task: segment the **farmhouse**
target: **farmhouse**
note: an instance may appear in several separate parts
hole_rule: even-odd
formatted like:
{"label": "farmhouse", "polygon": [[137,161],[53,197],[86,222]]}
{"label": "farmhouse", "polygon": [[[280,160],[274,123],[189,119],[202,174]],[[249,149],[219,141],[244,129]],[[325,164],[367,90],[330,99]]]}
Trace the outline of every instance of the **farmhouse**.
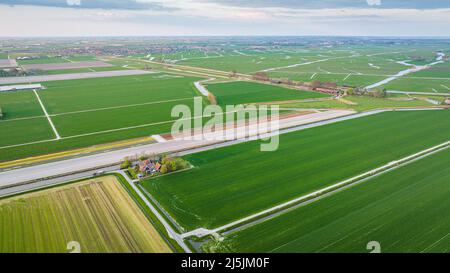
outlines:
{"label": "farmhouse", "polygon": [[145,161],[140,161],[138,165],[140,174],[141,173],[148,174],[152,174],[160,171],[161,167],[161,165],[159,162],[153,163],[152,161],[148,160],[143,160]]}
{"label": "farmhouse", "polygon": [[0,92],[10,92],[22,90],[43,89],[42,88],[44,87],[40,84],[30,84],[26,85],[16,85],[4,86],[0,86]]}

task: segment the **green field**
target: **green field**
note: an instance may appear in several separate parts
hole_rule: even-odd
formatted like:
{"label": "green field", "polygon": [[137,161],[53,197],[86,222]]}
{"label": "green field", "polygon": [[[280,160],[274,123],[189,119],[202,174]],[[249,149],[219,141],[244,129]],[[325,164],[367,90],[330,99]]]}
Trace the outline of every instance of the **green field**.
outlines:
{"label": "green field", "polygon": [[238,81],[236,82],[213,84],[207,85],[207,89],[216,96],[218,104],[223,106],[262,102],[268,102],[292,100],[296,100],[327,97],[327,95],[316,92],[300,91],[271,85],[249,82]]}
{"label": "green field", "polygon": [[450,130],[450,111],[405,111],[403,112],[389,112],[281,135],[279,150],[267,153],[260,152],[260,141],[241,144],[185,156],[196,168],[192,170],[145,181],[143,185],[182,226],[189,230],[200,227],[213,228],[265,209],[354,176],[395,160],[449,140]]}
{"label": "green field", "polygon": [[0,200],[0,253],[68,253],[67,244],[74,241],[80,243],[82,253],[129,252],[171,252],[170,248],[120,184],[115,177],[111,176],[86,181]]}
{"label": "green field", "polygon": [[421,100],[388,99],[367,97],[363,96],[348,96],[344,98],[347,101],[353,103],[353,105],[344,103],[342,100],[327,100],[323,101],[303,102],[294,103],[286,104],[282,104],[281,107],[286,108],[308,108],[331,109],[352,109],[358,111],[364,111],[376,109],[389,108],[412,107],[421,107],[434,106],[427,101]]}
{"label": "green field", "polygon": [[[32,91],[9,92],[0,94],[0,106],[5,116],[5,120],[0,121],[2,132],[0,139],[0,161],[10,160],[30,156],[99,144],[108,142],[169,132],[174,118],[171,117],[171,110],[175,105],[182,104],[192,107],[193,97],[198,95],[191,83],[199,78],[181,77],[160,77],[164,74],[152,74],[149,75],[77,80],[50,82],[45,83],[46,89],[39,90],[38,93],[46,109],[54,123],[62,139],[57,141],[51,141],[55,136],[46,119],[35,95]],[[52,143],[32,143],[48,139]],[[17,147],[7,147],[12,145],[22,145]]]}
{"label": "green field", "polygon": [[438,153],[369,180],[345,190],[298,208],[266,221],[227,236],[223,242],[210,245],[210,251],[239,252],[309,252],[370,252],[366,248],[367,242],[376,241],[380,243],[382,252],[418,253],[423,252],[450,252],[450,219],[447,214],[450,204],[450,168],[448,163],[450,159],[450,149]]}
{"label": "green field", "polygon": [[19,65],[38,64],[44,64],[61,63],[65,63],[69,62],[68,60],[61,57],[53,57],[43,56],[41,58],[22,60],[17,60],[17,61]]}
{"label": "green field", "polygon": [[446,93],[450,94],[450,79],[446,78],[447,79],[433,79],[423,78],[425,79],[417,78],[399,78],[383,86],[385,88],[389,90],[404,91],[416,92],[437,93]]}

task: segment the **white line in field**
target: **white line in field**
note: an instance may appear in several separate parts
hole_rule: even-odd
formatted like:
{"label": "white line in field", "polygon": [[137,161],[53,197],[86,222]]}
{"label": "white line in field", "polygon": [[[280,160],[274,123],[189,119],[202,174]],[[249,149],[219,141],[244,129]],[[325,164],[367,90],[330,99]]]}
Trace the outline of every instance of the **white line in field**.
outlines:
{"label": "white line in field", "polygon": [[[401,78],[407,79],[411,79],[430,80],[450,80],[450,78],[442,77],[420,77],[408,76],[404,76]],[[289,74],[307,74],[314,73],[314,71],[291,71],[281,70],[277,72]],[[377,74],[365,73],[361,73],[360,76],[370,76],[385,77],[389,77],[394,76],[396,75],[390,74]],[[349,73],[337,72],[333,72],[329,73],[318,73],[316,74],[321,74],[340,75],[346,75]]]}
{"label": "white line in field", "polygon": [[[411,65],[412,68],[407,69],[399,72],[395,75],[385,79],[377,83],[372,84],[364,88],[368,89],[372,89],[388,83],[404,76],[409,75],[407,74],[418,72],[423,70],[428,69],[433,66],[445,62],[441,60],[446,55],[444,54],[445,55],[440,55],[435,62],[430,63],[426,65],[420,66]],[[397,62],[406,65],[410,65],[410,64],[404,61],[402,62]]]}
{"label": "white line in field", "polygon": [[[121,131],[140,128],[149,127],[149,126],[165,124],[170,123],[177,121],[191,120],[206,117],[204,116],[193,116],[195,117],[181,119],[164,121],[152,123],[144,124],[133,126],[120,128],[101,131],[94,132],[90,133],[75,135],[65,137],[61,139],[68,139],[81,137],[94,135],[113,132]],[[225,112],[221,114],[216,114],[219,115],[225,115],[231,113],[236,113],[239,111],[237,110],[233,111]]]}
{"label": "white line in field", "polygon": [[258,220],[258,218],[271,213],[275,213],[280,210],[290,207],[313,198],[317,198],[323,195],[340,190],[345,187],[361,182],[385,172],[390,171],[430,155],[449,148],[450,141],[448,141],[432,147],[389,163],[356,176],[334,184],[316,191],[284,203],[259,212],[214,229],[210,230],[204,228],[200,228],[180,235],[184,238],[192,236],[202,237],[207,235],[214,234],[253,220]]}
{"label": "white line in field", "polygon": [[126,108],[132,107],[149,105],[156,104],[172,102],[188,100],[193,100],[193,96],[189,98],[184,98],[169,100],[150,102],[135,104],[116,106],[101,108],[84,110],[69,112],[55,114],[49,115],[52,116],[58,116],[74,114],[92,112],[108,110]]}
{"label": "white line in field", "polygon": [[61,139],[61,138],[55,126],[52,121],[50,116],[48,114],[45,107],[42,102],[36,90],[34,89],[33,91],[36,97],[37,98],[42,109],[49,122],[49,123],[53,130],[57,140]]}
{"label": "white line in field", "polygon": [[5,146],[0,147],[0,150],[3,149],[13,148],[18,147],[30,145],[43,143],[56,141],[57,139],[52,138],[54,139],[50,139],[44,140],[31,142],[19,144],[17,144]]}
{"label": "white line in field", "polygon": [[311,79],[313,79],[317,74],[318,73],[314,73],[310,78]]}
{"label": "white line in field", "polygon": [[325,73],[326,74],[333,74],[329,71],[325,70],[320,67],[318,67],[318,71],[319,70]]}
{"label": "white line in field", "polygon": [[349,73],[343,80],[344,81],[348,79],[352,74],[353,73]]}
{"label": "white line in field", "polygon": [[383,55],[394,54],[404,53],[417,51],[414,49],[412,50],[405,51],[389,52],[384,52],[372,54],[366,55],[368,57]]}
{"label": "white line in field", "polygon": [[358,75],[362,75],[362,73],[349,69],[343,68],[345,70]]}
{"label": "white line in field", "polygon": [[[129,130],[133,129],[149,127],[149,126],[165,124],[175,122],[175,120],[168,120],[170,121],[165,121],[145,124],[127,127],[120,128],[101,131],[94,132],[90,133],[76,135],[64,137],[62,137],[58,139],[52,139],[33,142],[24,143],[0,147],[0,150],[10,148],[24,146],[41,143],[47,142],[51,142],[56,140],[60,140],[76,138],[87,136],[89,136],[106,133]],[[204,116],[196,116],[191,118],[179,119],[181,121],[186,120],[190,120],[203,117]],[[231,111],[222,113],[222,115],[224,115],[230,113],[234,113],[238,112],[237,110],[235,111]]]}
{"label": "white line in field", "polygon": [[450,88],[443,84],[440,85],[448,90],[450,90]]}
{"label": "white line in field", "polygon": [[33,119],[41,118],[45,118],[47,116],[43,115],[45,116],[35,116],[29,117],[17,118],[5,120],[0,120],[0,123],[4,123],[14,121],[28,120]]}
{"label": "white line in field", "polygon": [[278,70],[286,68],[293,68],[295,67],[308,65],[318,63],[327,61],[332,60],[340,59],[345,58],[349,58],[360,57],[360,55],[354,54],[355,55],[348,56],[332,57],[334,58],[321,59],[313,61],[309,61],[307,62],[290,65],[286,66],[270,68],[262,70],[259,71],[262,72],[268,72],[276,70]]}

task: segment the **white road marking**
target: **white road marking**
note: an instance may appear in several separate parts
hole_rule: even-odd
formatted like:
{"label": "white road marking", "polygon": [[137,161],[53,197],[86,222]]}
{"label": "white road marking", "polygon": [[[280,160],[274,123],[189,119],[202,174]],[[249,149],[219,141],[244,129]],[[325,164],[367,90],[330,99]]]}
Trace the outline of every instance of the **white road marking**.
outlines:
{"label": "white road marking", "polygon": [[36,90],[34,89],[33,91],[35,95],[38,100],[41,107],[44,113],[48,120],[50,125],[53,130],[57,140],[61,139],[61,138],[56,128],[51,119],[51,118],[47,112],[47,111],[40,98]]}

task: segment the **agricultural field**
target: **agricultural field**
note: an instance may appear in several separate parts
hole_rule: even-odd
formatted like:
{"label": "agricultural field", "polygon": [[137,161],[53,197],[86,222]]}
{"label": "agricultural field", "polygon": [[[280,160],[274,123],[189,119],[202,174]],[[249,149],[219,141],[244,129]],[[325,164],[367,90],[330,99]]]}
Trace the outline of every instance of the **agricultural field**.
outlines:
{"label": "agricultural field", "polygon": [[[37,58],[21,60],[17,60],[18,64],[21,65],[42,64],[66,63],[82,61],[89,61],[96,60],[96,56],[86,55],[76,55],[72,56],[37,56]],[[12,57],[18,57],[13,55]]]}
{"label": "agricultural field", "polygon": [[205,87],[216,96],[219,105],[233,105],[254,103],[261,102],[271,102],[293,100],[297,100],[328,97],[329,96],[316,92],[312,92],[289,89],[277,86],[251,82],[238,81],[237,82],[210,84]]}
{"label": "agricultural field", "polygon": [[[302,108],[325,109],[352,109],[358,111],[358,112],[386,108],[418,107],[429,107],[434,105],[422,99],[400,98],[396,98],[394,97],[385,99],[383,98],[377,98],[361,96],[348,96],[343,99],[333,99],[321,101],[303,102],[290,103],[286,104],[281,104],[280,107],[285,108]],[[435,98],[437,99],[442,100],[442,96],[441,98]]]}
{"label": "agricultural field", "polygon": [[182,65],[187,65],[205,68],[215,69],[225,71],[231,71],[235,70],[241,73],[250,73],[275,67],[287,66],[302,62],[317,61],[321,57],[307,52],[302,53],[302,51],[298,52],[293,51],[293,52],[240,52],[242,51],[234,52],[227,52],[223,55],[203,58],[198,58],[186,60],[181,60],[175,63]]}
{"label": "agricultural field", "polygon": [[17,196],[0,200],[0,253],[68,253],[67,244],[73,241],[80,243],[82,253],[107,253],[128,252],[165,253],[172,252],[164,240],[114,176],[107,176]]}
{"label": "agricultural field", "polygon": [[383,86],[385,88],[389,90],[402,91],[416,92],[435,93],[446,93],[450,94],[450,78],[443,79],[413,78],[399,78]]}
{"label": "agricultural field", "polygon": [[61,57],[41,56],[43,57],[33,59],[17,60],[17,61],[19,65],[38,64],[45,64],[62,63],[66,63],[70,62],[69,60]]}
{"label": "agricultural field", "polygon": [[379,242],[383,253],[393,252],[398,253],[448,253],[450,249],[450,238],[448,232],[450,228],[450,220],[448,216],[450,189],[448,185],[450,178],[450,149],[442,151],[371,179],[335,194],[297,208],[273,218],[227,235],[224,241],[217,243],[210,243],[206,250],[218,252],[277,252],[284,253],[309,252],[360,252],[367,253],[366,245],[371,241]]}
{"label": "agricultural field", "polygon": [[400,112],[388,112],[281,135],[279,150],[269,153],[260,153],[260,141],[250,142],[184,156],[195,167],[191,170],[144,181],[142,185],[187,231],[202,227],[207,228],[214,228],[274,206],[362,173],[406,156],[449,140],[450,130],[449,121],[450,111],[402,111]]}
{"label": "agricultural field", "polygon": [[44,84],[46,89],[36,91],[61,138],[55,141],[56,134],[51,129],[36,95],[33,91],[23,91],[0,94],[0,104],[4,117],[0,122],[2,133],[0,139],[0,161],[82,147],[126,139],[140,137],[169,132],[174,118],[171,117],[171,110],[175,105],[184,104],[190,107],[193,103],[193,97],[198,95],[191,83],[199,78],[176,76],[156,73],[147,75],[48,82]]}

